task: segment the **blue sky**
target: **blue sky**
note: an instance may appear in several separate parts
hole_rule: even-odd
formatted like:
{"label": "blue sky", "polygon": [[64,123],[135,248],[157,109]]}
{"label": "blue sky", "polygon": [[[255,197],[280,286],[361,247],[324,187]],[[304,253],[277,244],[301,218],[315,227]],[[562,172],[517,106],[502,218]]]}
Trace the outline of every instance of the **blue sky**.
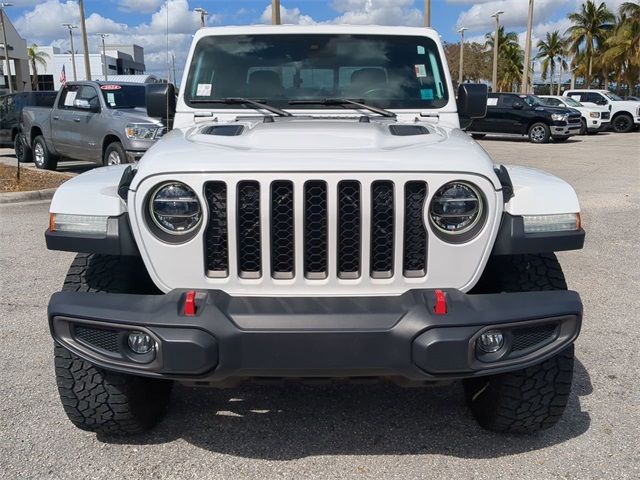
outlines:
{"label": "blue sky", "polygon": [[[270,0],[171,0],[167,3],[163,0],[117,0],[111,1],[85,0],[85,12],[89,33],[108,32],[110,43],[136,43],[144,46],[148,72],[161,75],[167,71],[166,38],[167,8],[169,13],[170,51],[175,54],[180,76],[192,35],[199,25],[199,15],[192,10],[197,7],[203,7],[209,12],[208,25],[268,23],[270,16]],[[424,0],[281,0],[283,23],[295,23],[308,24],[317,22],[406,25],[422,25]],[[504,10],[501,21],[510,31],[516,31],[524,37],[528,0],[432,0],[432,23],[445,41],[458,41],[456,30],[462,25],[470,29],[466,34],[468,39],[481,41],[484,34],[493,28],[493,19],[489,16],[497,10]],[[72,0],[12,0],[14,6],[7,8],[6,13],[21,34],[31,44],[59,46],[68,50],[68,33],[60,24],[67,22],[78,23],[78,4]],[[568,27],[567,13],[576,10],[582,0],[535,0],[534,21],[534,43],[547,32],[556,29],[562,32]],[[96,35],[90,35],[90,51],[98,53],[98,44]],[[615,10],[625,0],[605,0],[609,7]]]}

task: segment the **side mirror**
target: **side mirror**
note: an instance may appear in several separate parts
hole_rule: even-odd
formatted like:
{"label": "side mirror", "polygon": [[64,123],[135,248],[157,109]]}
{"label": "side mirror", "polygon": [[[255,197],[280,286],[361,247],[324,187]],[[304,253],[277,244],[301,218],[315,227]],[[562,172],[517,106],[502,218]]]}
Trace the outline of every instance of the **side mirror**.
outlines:
{"label": "side mirror", "polygon": [[479,118],[484,118],[486,115],[487,107],[488,89],[487,85],[482,84],[462,83],[458,88],[458,94],[457,103],[458,113],[460,118],[461,128],[466,128],[470,124],[472,119]]}
{"label": "side mirror", "polygon": [[176,107],[176,96],[174,84],[169,83],[146,84],[146,101],[147,113],[150,117],[159,118],[166,124],[170,124],[175,115]]}
{"label": "side mirror", "polygon": [[519,109],[517,110],[523,109],[524,105],[523,103],[518,101],[514,101],[513,105],[512,105],[514,109]]}

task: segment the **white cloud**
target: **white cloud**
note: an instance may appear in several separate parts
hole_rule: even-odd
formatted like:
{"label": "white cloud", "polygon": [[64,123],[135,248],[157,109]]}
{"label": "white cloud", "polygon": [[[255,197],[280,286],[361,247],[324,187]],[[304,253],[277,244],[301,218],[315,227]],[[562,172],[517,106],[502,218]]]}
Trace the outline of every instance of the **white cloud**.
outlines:
{"label": "white cloud", "polygon": [[[316,23],[313,18],[307,15],[302,15],[299,8],[285,8],[285,6],[281,4],[280,8],[281,24],[294,24],[307,25]],[[260,18],[260,22],[268,24],[272,23],[272,6],[268,5],[263,12]]]}
{"label": "white cloud", "polygon": [[118,3],[118,9],[127,12],[149,13],[153,12],[162,4],[162,0],[120,0]]}
{"label": "white cloud", "polygon": [[423,20],[423,12],[414,7],[414,0],[334,0],[332,4],[332,8],[337,11],[340,15],[328,23],[349,24],[364,24],[417,26],[422,24]]}

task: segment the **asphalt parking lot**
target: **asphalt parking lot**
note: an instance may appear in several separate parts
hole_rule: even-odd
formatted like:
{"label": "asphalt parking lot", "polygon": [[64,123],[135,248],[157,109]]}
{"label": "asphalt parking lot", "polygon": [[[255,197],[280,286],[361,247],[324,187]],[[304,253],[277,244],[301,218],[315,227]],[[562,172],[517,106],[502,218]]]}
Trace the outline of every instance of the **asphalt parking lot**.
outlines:
{"label": "asphalt parking lot", "polygon": [[559,254],[570,288],[581,292],[585,307],[583,330],[577,342],[574,384],[569,406],[561,422],[552,429],[533,436],[511,436],[488,433],[477,426],[465,406],[460,384],[428,389],[404,389],[390,385],[310,386],[281,387],[255,386],[226,390],[175,388],[168,417],[148,435],[125,439],[104,438],[75,429],[64,415],[55,386],[51,342],[46,321],[46,304],[51,293],[59,289],[74,254],[46,251],[43,234],[48,220],[47,202],[0,206],[0,462],[3,478],[365,478],[406,479],[422,478],[565,479],[640,478],[640,356],[638,346],[640,335],[640,132],[626,135],[606,134],[574,138],[563,144],[534,145],[520,140],[486,139],[480,142],[497,162],[521,164],[545,169],[571,182],[580,197],[587,236],[585,250]]}

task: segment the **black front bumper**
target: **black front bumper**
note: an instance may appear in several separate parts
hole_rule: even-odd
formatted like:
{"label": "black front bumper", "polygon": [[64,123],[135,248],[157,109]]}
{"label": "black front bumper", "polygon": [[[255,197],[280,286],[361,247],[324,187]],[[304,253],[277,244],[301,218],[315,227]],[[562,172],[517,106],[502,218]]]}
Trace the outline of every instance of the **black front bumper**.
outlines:
{"label": "black front bumper", "polygon": [[[288,298],[232,297],[220,291],[197,292],[195,316],[184,316],[185,290],[176,290],[164,295],[141,295],[63,292],[52,295],[48,311],[51,332],[55,340],[89,362],[114,371],[194,382],[214,383],[237,378],[262,377],[402,377],[406,379],[432,381],[485,375],[523,368],[553,356],[576,339],[581,326],[582,306],[578,293],[570,291],[554,291],[481,295],[470,295],[446,288],[447,313],[435,314],[435,290],[414,290],[395,297],[340,297]],[[505,345],[499,354],[479,354],[475,341],[483,331],[497,328],[505,334]],[[158,348],[149,355],[134,355],[127,345],[127,334],[133,330],[146,332],[155,339]]]}

